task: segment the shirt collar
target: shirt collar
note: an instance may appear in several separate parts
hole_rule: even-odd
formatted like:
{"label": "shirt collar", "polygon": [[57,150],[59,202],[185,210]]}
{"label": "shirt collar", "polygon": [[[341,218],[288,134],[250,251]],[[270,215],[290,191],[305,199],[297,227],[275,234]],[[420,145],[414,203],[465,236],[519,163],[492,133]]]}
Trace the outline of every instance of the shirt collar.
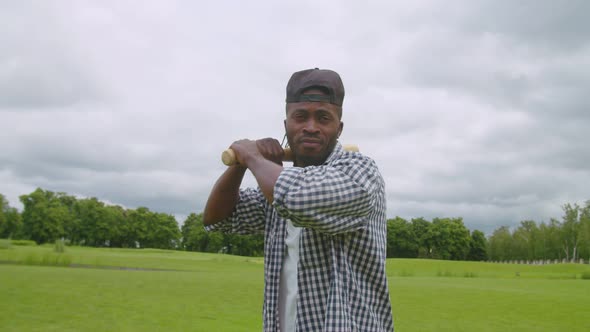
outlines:
{"label": "shirt collar", "polygon": [[330,163],[334,160],[340,155],[344,152],[343,148],[340,142],[338,141],[337,141],[335,146],[331,153],[328,157],[324,163],[324,165],[326,165]]}

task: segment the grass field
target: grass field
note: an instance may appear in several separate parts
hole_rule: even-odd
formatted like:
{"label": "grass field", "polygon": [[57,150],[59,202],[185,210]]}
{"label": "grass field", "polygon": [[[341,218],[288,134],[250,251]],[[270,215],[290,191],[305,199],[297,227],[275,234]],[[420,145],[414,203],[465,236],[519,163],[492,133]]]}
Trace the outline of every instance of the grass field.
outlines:
{"label": "grass field", "polygon": [[[159,250],[107,249],[67,247],[65,253],[56,254],[51,246],[14,246],[0,250],[0,308],[0,331],[260,331],[263,284],[263,263],[261,258]],[[586,312],[590,306],[590,280],[582,279],[590,274],[590,265],[565,264],[540,266],[427,260],[393,259],[388,261],[388,272],[396,331],[590,331],[590,319]]]}

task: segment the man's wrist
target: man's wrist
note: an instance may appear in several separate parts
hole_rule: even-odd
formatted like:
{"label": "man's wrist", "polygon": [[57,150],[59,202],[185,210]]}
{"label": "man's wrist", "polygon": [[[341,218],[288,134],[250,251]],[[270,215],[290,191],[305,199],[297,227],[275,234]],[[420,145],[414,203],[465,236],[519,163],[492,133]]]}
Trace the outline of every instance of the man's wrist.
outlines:
{"label": "man's wrist", "polygon": [[247,166],[240,164],[237,163],[237,164],[232,165],[228,167],[231,171],[238,174],[242,173],[243,174],[248,170]]}
{"label": "man's wrist", "polygon": [[261,161],[266,159],[259,153],[250,153],[243,157],[244,165],[245,163],[244,167],[251,170],[255,165],[260,163]]}

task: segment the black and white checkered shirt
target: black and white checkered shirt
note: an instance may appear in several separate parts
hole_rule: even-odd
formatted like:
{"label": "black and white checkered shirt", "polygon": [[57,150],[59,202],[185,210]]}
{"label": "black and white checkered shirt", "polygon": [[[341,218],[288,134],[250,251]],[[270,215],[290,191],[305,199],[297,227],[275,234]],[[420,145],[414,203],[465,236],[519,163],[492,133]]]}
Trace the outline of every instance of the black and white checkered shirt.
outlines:
{"label": "black and white checkered shirt", "polygon": [[345,152],[339,142],[323,166],[295,167],[284,168],[274,187],[274,204],[269,204],[259,189],[241,189],[239,201],[232,217],[211,226],[206,229],[247,234],[265,232],[265,288],[263,312],[264,320],[264,331],[279,331],[278,307],[280,276],[285,250],[286,220],[290,219],[294,226],[303,227],[299,243],[300,257],[298,269],[297,331],[393,331],[393,321],[386,274],[386,206],[384,182],[374,161],[359,153]]}

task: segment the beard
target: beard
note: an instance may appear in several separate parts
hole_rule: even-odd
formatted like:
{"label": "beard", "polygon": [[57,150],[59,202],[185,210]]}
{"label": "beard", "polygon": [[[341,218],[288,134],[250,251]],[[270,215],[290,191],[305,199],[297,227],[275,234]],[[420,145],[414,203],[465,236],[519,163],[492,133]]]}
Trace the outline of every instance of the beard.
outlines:
{"label": "beard", "polygon": [[322,142],[320,149],[314,152],[307,151],[302,145],[303,139],[316,138],[312,136],[293,137],[287,133],[287,138],[289,146],[293,152],[294,158],[294,166],[300,167],[315,166],[322,165],[327,159],[332,152],[337,143],[337,136],[332,137],[326,142]]}

